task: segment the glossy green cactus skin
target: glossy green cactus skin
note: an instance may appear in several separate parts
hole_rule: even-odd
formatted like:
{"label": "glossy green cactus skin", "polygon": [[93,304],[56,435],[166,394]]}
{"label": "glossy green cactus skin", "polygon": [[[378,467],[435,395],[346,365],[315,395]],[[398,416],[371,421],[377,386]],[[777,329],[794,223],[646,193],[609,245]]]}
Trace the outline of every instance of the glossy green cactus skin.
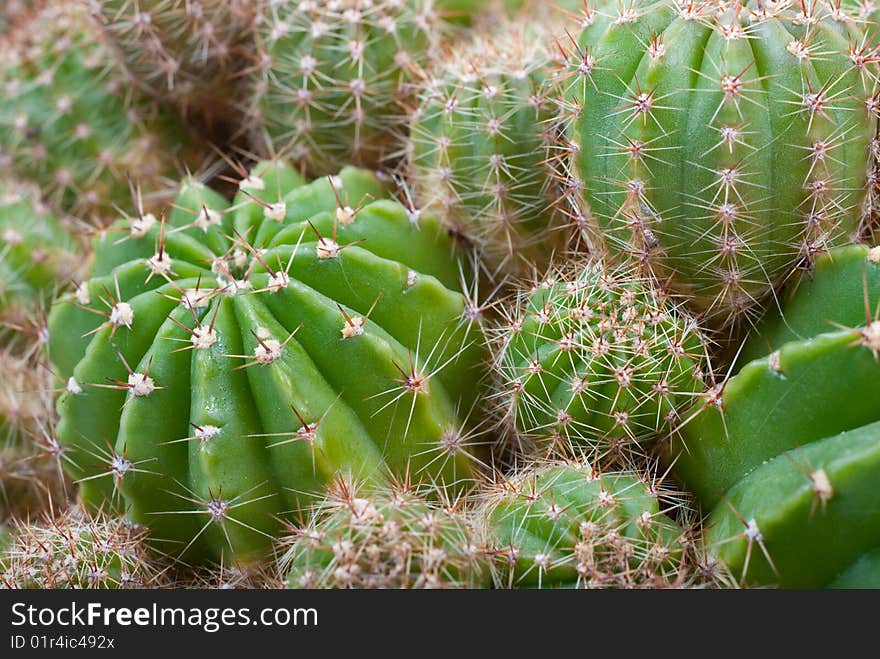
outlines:
{"label": "glossy green cactus skin", "polygon": [[702,381],[705,348],[698,327],[647,280],[628,267],[606,269],[599,261],[550,275],[531,289],[519,292],[511,314],[497,332],[495,361],[500,411],[517,438],[550,445],[562,451],[593,449],[601,451],[644,440],[674,427],[693,397],[704,388]]}
{"label": "glossy green cactus skin", "polygon": [[767,319],[744,350],[746,354],[759,353],[769,345],[777,350],[745,365],[735,376],[708,394],[705,403],[671,446],[677,473],[710,513],[707,538],[743,581],[795,587],[824,587],[865,553],[880,547],[876,517],[880,508],[875,485],[880,449],[880,392],[875,384],[880,371],[880,327],[876,314],[880,293],[875,250],[856,246],[833,250],[818,263],[811,281],[805,275],[781,313]]}
{"label": "glossy green cactus skin", "polygon": [[418,221],[401,205],[385,198],[383,186],[368,171],[348,169],[305,186],[289,166],[267,164],[243,181],[239,198],[231,205],[196,181],[186,181],[165,226],[151,217],[138,217],[98,245],[92,279],[50,315],[51,354],[58,374],[70,380],[59,402],[58,437],[67,448],[84,500],[95,506],[120,497],[131,520],[150,526],[154,538],[174,540],[164,551],[188,550],[195,556],[249,559],[264,551],[281,515],[299,510],[337,474],[368,476],[383,471],[458,484],[472,475],[472,460],[460,438],[462,415],[473,407],[478,377],[472,370],[483,357],[464,295],[459,292],[464,270],[437,219],[426,215]]}
{"label": "glossy green cactus skin", "polygon": [[493,33],[475,38],[473,42],[444,56],[420,93],[419,106],[411,119],[408,155],[415,199],[419,207],[438,208],[456,231],[475,244],[490,267],[507,272],[523,271],[536,262],[544,269],[554,250],[564,247],[565,207],[558,202],[559,193],[550,168],[556,131],[554,104],[549,95],[550,59],[538,30],[512,23],[498,27]]}
{"label": "glossy green cactus skin", "polygon": [[667,510],[658,498],[663,491],[633,472],[597,474],[587,466],[574,463],[552,463],[527,470],[499,486],[497,492],[488,495],[478,514],[485,520],[488,550],[495,556],[495,580],[498,587],[571,587],[592,588],[667,587],[683,583],[685,576],[687,533],[667,513],[682,501]]}
{"label": "glossy green cactus skin", "polygon": [[127,209],[131,204],[130,176],[147,197],[166,186],[163,177],[174,172],[174,160],[182,160],[190,154],[186,133],[155,107],[132,93],[131,84],[114,70],[113,61],[79,3],[53,3],[28,23],[25,29],[15,32],[0,52],[0,152],[10,161],[17,174],[37,183],[55,207],[88,219],[101,219],[115,213],[114,204]]}
{"label": "glossy green cactus skin", "polygon": [[356,588],[361,589],[390,588],[477,588],[486,586],[489,578],[488,561],[478,545],[471,517],[461,506],[449,501],[438,503],[438,496],[428,496],[407,484],[388,484],[366,487],[340,482],[332,489],[328,499],[317,507],[307,525],[293,530],[281,562],[290,588]]}
{"label": "glossy green cactus skin", "polygon": [[334,3],[326,0],[304,3],[289,0],[270,4],[261,25],[261,69],[254,74],[255,121],[265,124],[265,136],[271,146],[304,163],[315,176],[332,172],[347,163],[371,167],[400,150],[405,129],[405,111],[401,105],[414,95],[414,83],[421,78],[429,54],[438,44],[444,24],[428,0],[406,0],[402,2],[382,0],[365,5],[349,0]]}
{"label": "glossy green cactus skin", "polygon": [[578,115],[575,128],[580,176],[596,232],[612,252],[644,263],[694,308],[720,325],[738,320],[788,277],[800,262],[854,237],[866,208],[872,140],[876,129],[876,64],[855,17],[831,6],[795,3],[771,7],[765,3],[734,4],[720,14],[715,4],[662,2],[626,3],[617,9],[595,13],[572,52],[567,95]]}

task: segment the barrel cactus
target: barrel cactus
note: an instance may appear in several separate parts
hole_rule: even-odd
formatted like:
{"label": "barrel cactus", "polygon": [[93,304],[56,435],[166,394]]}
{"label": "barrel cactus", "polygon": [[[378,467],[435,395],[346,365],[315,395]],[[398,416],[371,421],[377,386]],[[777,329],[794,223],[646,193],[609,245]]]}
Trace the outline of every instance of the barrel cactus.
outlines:
{"label": "barrel cactus", "polygon": [[421,207],[438,208],[454,228],[477,246],[491,269],[506,272],[524,271],[535,261],[545,268],[554,250],[565,247],[566,208],[559,200],[559,191],[549,163],[554,161],[558,124],[555,120],[556,105],[550,97],[551,59],[540,30],[509,22],[442,57],[421,91],[419,104],[411,119],[407,153],[415,202]]}
{"label": "barrel cactus", "polygon": [[628,3],[592,14],[573,47],[565,94],[575,115],[574,138],[578,152],[577,184],[583,188],[590,211],[588,224],[614,254],[631,257],[644,265],[719,327],[749,315],[799,264],[856,236],[872,179],[871,150],[878,117],[876,59],[855,15],[843,3],[701,2],[660,1]]}
{"label": "barrel cactus", "polygon": [[89,219],[101,219],[115,213],[114,206],[128,207],[131,203],[130,179],[142,188],[146,198],[166,187],[164,176],[174,173],[175,158],[185,159],[194,153],[184,131],[152,104],[132,94],[131,85],[113,69],[113,61],[80,3],[55,1],[0,45],[0,152],[19,175],[37,183],[55,207]]}
{"label": "barrel cactus", "polygon": [[133,527],[124,521],[101,515],[93,517],[77,509],[71,509],[56,517],[48,516],[39,522],[20,522],[12,526],[8,548],[0,555],[0,586],[17,589],[97,589],[144,588],[152,585],[157,573],[146,554],[144,530]]}
{"label": "barrel cactus", "polygon": [[401,150],[406,116],[402,104],[414,95],[414,83],[423,77],[423,68],[447,26],[434,10],[432,0],[383,0],[363,4],[354,0],[301,2],[286,0],[270,3],[261,22],[259,63],[253,76],[254,120],[264,125],[265,141],[307,166],[316,175],[331,173],[347,163],[371,167]]}
{"label": "barrel cactus", "polygon": [[57,372],[68,384],[58,403],[60,421],[57,429],[85,501],[96,506],[119,500],[132,521],[150,526],[155,538],[178,542],[163,549],[203,559],[250,560],[265,550],[284,513],[296,513],[340,472],[365,477],[385,471],[462,486],[474,473],[464,421],[476,398],[478,374],[472,371],[484,356],[473,303],[459,291],[468,271],[436,217],[418,215],[391,199],[373,173],[350,168],[306,185],[288,164],[264,162],[242,180],[232,205],[197,181],[186,180],[166,221],[142,214],[109,230],[96,246],[92,278],[55,306],[50,316],[50,352]]}
{"label": "barrel cactus", "polygon": [[463,508],[461,500],[451,500],[436,496],[428,497],[406,482],[368,486],[343,479],[336,482],[327,499],[318,506],[306,524],[293,530],[286,540],[281,565],[290,588],[474,588],[484,586],[490,577],[485,556],[478,546],[471,518]]}
{"label": "barrel cactus", "polygon": [[[764,354],[745,365],[734,377],[708,392],[700,411],[672,443],[670,456],[680,477],[711,513],[707,524],[709,544],[744,582],[813,588],[829,585],[880,547],[880,503],[875,482],[880,464],[880,393],[875,383],[880,375],[880,252],[861,245],[835,249],[818,260],[811,280],[804,278],[781,310],[764,321],[744,354]],[[880,586],[876,577],[869,585]]]}
{"label": "barrel cactus", "polygon": [[486,497],[477,514],[486,535],[487,550],[496,558],[493,563],[496,586],[503,588],[523,587],[636,588],[682,587],[702,580],[709,584],[722,573],[721,567],[694,562],[691,533],[675,521],[668,514],[686,513],[686,499],[652,479],[630,471],[600,474],[583,462],[558,461],[533,466],[511,477],[502,479]]}
{"label": "barrel cactus", "polygon": [[663,292],[629,266],[606,268],[602,262],[590,262],[555,271],[532,287],[519,291],[504,324],[496,329],[494,358],[497,392],[496,401],[506,427],[519,444],[549,445],[552,450],[567,452],[591,449],[601,454],[643,442],[676,427],[694,396],[703,390],[705,344],[695,323],[672,304]]}

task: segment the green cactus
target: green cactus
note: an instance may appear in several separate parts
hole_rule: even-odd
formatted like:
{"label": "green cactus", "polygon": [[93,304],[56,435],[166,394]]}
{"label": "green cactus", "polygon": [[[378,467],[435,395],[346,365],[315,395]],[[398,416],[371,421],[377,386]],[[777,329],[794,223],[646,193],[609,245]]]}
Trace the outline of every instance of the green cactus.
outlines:
{"label": "green cactus", "polygon": [[66,449],[83,498],[93,506],[121,497],[132,521],[150,526],[155,537],[180,543],[162,549],[204,559],[250,560],[265,550],[282,514],[300,509],[340,472],[366,477],[383,470],[462,485],[474,468],[463,423],[476,398],[478,374],[472,371],[483,357],[473,303],[459,290],[467,274],[436,217],[417,215],[385,197],[383,186],[370,172],[349,168],[306,185],[289,166],[265,163],[241,182],[239,195],[232,204],[194,180],[185,182],[166,223],[141,215],[98,242],[92,278],[50,314],[50,351],[57,374],[68,381],[59,403],[58,437]]}
{"label": "green cactus", "polygon": [[878,115],[876,59],[855,18],[835,3],[681,3],[663,0],[655,3],[627,2],[612,10],[594,12],[571,51],[571,72],[565,93],[576,115],[574,139],[578,153],[578,186],[584,188],[592,232],[601,236],[612,253],[637,259],[719,326],[760,311],[756,306],[802,262],[857,235],[861,217],[867,209],[871,151]]}
{"label": "green cactus", "polygon": [[405,482],[368,487],[342,479],[335,483],[326,500],[317,506],[307,524],[293,530],[284,543],[285,551],[281,561],[282,571],[290,588],[368,588],[478,588],[487,585],[489,574],[486,558],[475,543],[475,533],[470,517],[461,507],[461,502],[435,496],[428,498]]}
{"label": "green cactus", "polygon": [[123,521],[100,515],[92,517],[76,509],[71,509],[57,517],[49,517],[38,523],[17,522],[11,530],[10,544],[4,553],[0,555],[0,587],[16,589],[97,589],[144,588],[151,585],[157,573],[146,554],[144,542],[145,532]]}
{"label": "green cactus", "polygon": [[50,5],[0,47],[0,152],[11,164],[18,175],[37,183],[55,207],[93,221],[115,213],[114,206],[128,207],[132,201],[129,179],[142,188],[146,199],[166,187],[164,176],[174,173],[174,159],[188,159],[192,151],[182,130],[150,104],[132,95],[130,84],[112,70],[112,61],[80,3],[57,2]]}
{"label": "green cactus", "polygon": [[519,442],[548,444],[565,453],[591,448],[601,453],[646,440],[675,426],[694,395],[702,390],[705,347],[696,324],[677,309],[651,282],[638,276],[632,267],[619,267],[607,270],[601,262],[592,262],[555,272],[532,287],[519,292],[505,323],[498,328],[494,339],[497,400],[505,425]]}
{"label": "green cactus", "polygon": [[259,65],[253,76],[254,120],[264,126],[264,134],[257,138],[302,163],[316,176],[334,172],[347,163],[370,167],[402,150],[406,115],[403,105],[414,95],[414,84],[424,76],[423,68],[447,27],[435,12],[431,0],[382,0],[365,4],[355,0],[298,2],[287,0],[270,4],[261,24]]}
{"label": "green cactus", "polygon": [[659,588],[692,585],[699,581],[711,582],[721,574],[720,566],[694,562],[690,533],[667,514],[686,511],[686,502],[681,496],[634,472],[596,474],[587,464],[572,462],[551,462],[531,467],[499,483],[485,498],[477,514],[485,528],[487,549],[495,556],[493,575],[497,587]]}
{"label": "green cactus", "polygon": [[761,325],[743,351],[747,355],[772,353],[745,364],[735,376],[708,391],[702,404],[671,445],[670,456],[679,475],[710,513],[707,534],[718,555],[747,583],[770,583],[790,587],[822,587],[880,545],[879,503],[874,480],[880,464],[880,392],[875,384],[880,371],[880,324],[876,310],[880,308],[880,270],[876,249],[859,246],[836,249],[818,261],[811,282],[805,278],[796,285],[793,297]]}
{"label": "green cactus", "polygon": [[237,73],[244,67],[241,61],[258,5],[257,0],[140,0],[103,0],[92,4],[92,13],[110,43],[121,56],[122,65],[141,88],[152,96],[172,103],[188,114],[198,114],[211,121],[236,115],[235,104],[242,101],[242,94],[238,89],[244,78]]}
{"label": "green cactus", "polygon": [[548,163],[553,162],[556,137],[555,104],[548,95],[552,67],[539,30],[509,22],[444,56],[422,89],[419,106],[411,118],[408,155],[414,198],[419,207],[438,208],[456,231],[475,243],[491,268],[509,272],[523,271],[536,261],[545,268],[553,251],[565,247],[565,232],[560,230],[569,209],[559,202],[560,192]]}

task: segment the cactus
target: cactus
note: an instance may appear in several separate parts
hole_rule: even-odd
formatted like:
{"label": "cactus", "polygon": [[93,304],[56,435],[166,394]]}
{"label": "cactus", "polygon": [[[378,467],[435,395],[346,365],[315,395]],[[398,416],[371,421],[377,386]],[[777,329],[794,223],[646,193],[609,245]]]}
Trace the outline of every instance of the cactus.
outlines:
{"label": "cactus", "polygon": [[668,514],[686,512],[686,503],[682,496],[663,487],[659,481],[631,471],[598,474],[583,462],[556,461],[534,466],[501,481],[486,496],[477,514],[487,534],[486,547],[495,556],[493,575],[497,587],[659,588],[692,585],[701,580],[710,583],[721,566],[693,563],[691,539],[688,531],[673,520]]}
{"label": "cactus", "polygon": [[12,164],[17,174],[37,183],[55,207],[93,221],[114,213],[114,205],[129,207],[131,199],[129,179],[141,187],[146,197],[165,188],[164,176],[173,173],[174,157],[184,159],[191,156],[185,133],[155,107],[131,94],[131,85],[112,70],[112,60],[91,25],[83,7],[76,3],[54,2],[0,46],[0,153]]}
{"label": "cactus", "polygon": [[745,365],[735,376],[706,392],[705,399],[669,449],[679,475],[710,512],[707,540],[745,583],[769,583],[789,587],[822,587],[880,546],[879,502],[874,481],[880,462],[880,391],[877,387],[880,347],[880,269],[876,249],[857,246],[836,249],[818,261],[811,281],[801,281],[780,312],[767,317],[743,352],[751,355],[774,351]]}
{"label": "cactus", "polygon": [[443,57],[421,92],[419,106],[411,118],[408,156],[415,202],[421,207],[438,208],[456,230],[477,245],[491,268],[509,272],[521,271],[533,261],[545,268],[554,249],[565,247],[565,237],[559,226],[568,209],[558,203],[559,192],[549,167],[556,138],[555,105],[548,95],[552,66],[538,30],[508,22],[491,34],[476,38],[465,48],[456,48]]}
{"label": "cactus", "polygon": [[76,242],[68,230],[42,203],[36,190],[28,185],[9,180],[0,183],[0,328],[25,328],[54,297],[57,291],[78,275],[83,260],[78,253]]}
{"label": "cactus", "polygon": [[145,532],[122,521],[99,515],[92,517],[76,509],[71,509],[56,518],[47,516],[41,523],[18,522],[12,527],[10,544],[0,561],[0,586],[17,589],[96,589],[143,588],[151,585],[156,573],[146,554],[144,540]]}
{"label": "cactus", "polygon": [[463,424],[476,399],[478,375],[470,371],[482,358],[473,303],[459,290],[466,273],[436,217],[419,216],[385,197],[383,185],[369,172],[349,168],[306,185],[288,165],[264,163],[241,181],[239,194],[232,204],[196,181],[186,180],[166,222],[142,214],[98,241],[92,278],[54,308],[50,316],[50,355],[67,388],[59,400],[58,437],[67,450],[82,497],[93,506],[121,498],[132,521],[150,526],[154,537],[180,543],[163,550],[204,559],[252,560],[265,550],[283,512],[299,510],[338,473],[367,477],[382,470],[463,485],[475,468]]}
{"label": "cactus", "polygon": [[394,483],[370,487],[342,479],[335,483],[326,500],[318,505],[306,524],[293,529],[282,545],[285,549],[280,565],[290,588],[405,588],[472,588],[485,586],[489,575],[486,559],[474,542],[475,534],[469,516],[461,507],[461,501],[440,498],[441,504],[425,496],[406,482]]}
{"label": "cactus", "polygon": [[578,153],[577,185],[583,187],[590,211],[588,224],[614,254],[635,258],[719,327],[761,312],[756,306],[802,262],[857,235],[871,177],[870,154],[877,122],[876,58],[856,20],[841,3],[692,2],[688,0],[663,0],[655,3],[627,2],[614,9],[593,12],[571,52],[571,73],[564,92],[576,115],[574,139]]}
{"label": "cactus", "polygon": [[264,135],[257,138],[303,163],[315,176],[331,173],[347,163],[370,167],[402,150],[401,137],[405,128],[405,112],[402,104],[413,96],[415,83],[423,77],[423,67],[438,44],[447,24],[435,13],[431,0],[381,0],[366,4],[355,0],[294,2],[289,0],[271,3],[261,23],[259,65],[253,76],[254,121],[264,124]]}
{"label": "cactus", "polygon": [[110,0],[101,0],[93,3],[92,13],[110,42],[120,54],[123,66],[137,84],[151,96],[173,103],[187,114],[196,113],[215,120],[235,116],[235,104],[241,102],[242,93],[238,89],[244,78],[237,73],[244,67],[240,62],[259,3],[255,0]]}
{"label": "cactus", "polygon": [[593,262],[552,273],[530,289],[520,291],[511,307],[513,311],[496,332],[494,358],[498,391],[496,399],[505,424],[519,442],[547,444],[564,453],[588,448],[603,453],[647,440],[674,426],[694,395],[702,390],[705,347],[696,324],[676,309],[662,292],[627,266],[606,270],[602,262]]}

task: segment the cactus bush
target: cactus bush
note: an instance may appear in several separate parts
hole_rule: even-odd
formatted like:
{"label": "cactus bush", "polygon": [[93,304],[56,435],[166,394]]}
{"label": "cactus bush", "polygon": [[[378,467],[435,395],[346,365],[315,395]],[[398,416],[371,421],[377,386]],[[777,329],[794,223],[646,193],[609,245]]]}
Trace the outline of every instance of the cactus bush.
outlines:
{"label": "cactus bush", "polygon": [[497,391],[496,402],[507,429],[519,443],[548,445],[555,450],[567,452],[591,449],[600,454],[649,439],[674,427],[694,396],[703,390],[706,348],[697,325],[670,302],[664,293],[629,266],[608,269],[599,261],[573,265],[553,272],[530,288],[518,292],[504,321],[494,335],[494,360]]}
{"label": "cactus bush", "polygon": [[442,57],[420,94],[419,106],[410,119],[408,155],[414,198],[419,207],[437,208],[457,231],[477,245],[490,267],[508,272],[527,269],[532,261],[546,266],[554,249],[565,247],[565,234],[558,225],[564,225],[567,208],[559,202],[560,191],[549,165],[553,160],[558,124],[555,120],[555,104],[550,97],[551,59],[539,30],[521,24],[507,23]]}
{"label": "cactus bush", "polygon": [[306,185],[288,165],[265,163],[241,181],[239,196],[232,204],[196,181],[186,181],[166,222],[144,214],[118,226],[97,244],[92,278],[55,306],[50,317],[50,350],[56,371],[68,384],[58,403],[60,420],[57,431],[84,499],[95,507],[120,498],[131,520],[150,526],[155,538],[178,542],[162,550],[210,559],[250,560],[266,549],[283,513],[298,511],[339,473],[366,477],[384,470],[461,486],[475,469],[463,424],[476,399],[478,367],[483,355],[473,303],[459,291],[468,271],[435,216],[419,216],[386,197],[382,184],[370,172],[349,168]]}
{"label": "cactus bush", "polygon": [[578,152],[577,178],[585,193],[592,231],[601,236],[612,253],[631,257],[642,263],[719,326],[746,315],[792,272],[797,264],[855,237],[867,204],[867,191],[874,177],[869,160],[878,117],[876,58],[853,12],[840,3],[692,2],[685,0],[628,3],[594,13],[572,47],[566,95],[576,116],[573,139]]}
{"label": "cactus bush", "polygon": [[184,130],[152,104],[134,95],[128,80],[116,73],[110,56],[80,3],[55,1],[27,22],[26,26],[10,35],[0,47],[0,152],[18,175],[36,183],[55,207],[89,219],[101,219],[115,213],[114,206],[129,207],[131,203],[131,181],[142,189],[146,197],[166,188],[165,177],[175,173],[175,160],[189,158],[193,151]]}
{"label": "cactus bush", "polygon": [[746,364],[736,375],[708,392],[698,412],[670,447],[677,473],[709,512],[708,541],[745,583],[777,584],[789,587],[825,587],[880,546],[879,502],[874,481],[880,464],[880,392],[875,384],[880,371],[880,321],[880,265],[877,250],[858,246],[835,250],[818,260],[812,281],[800,281],[792,298],[758,328],[753,345],[744,347],[745,354],[773,351]]}
{"label": "cactus bush", "polygon": [[691,539],[688,531],[669,516],[677,511],[686,512],[686,499],[662,486],[660,482],[630,471],[600,474],[583,462],[557,461],[536,465],[499,481],[483,502],[477,514],[485,531],[487,549],[494,557],[493,570],[496,586],[503,588],[524,587],[641,588],[682,587],[698,580],[701,568],[708,575],[716,568],[693,563]]}
{"label": "cactus bush", "polygon": [[403,104],[414,95],[415,83],[423,78],[426,63],[439,44],[447,24],[435,11],[432,0],[382,0],[371,2],[315,0],[307,2],[285,1],[270,3],[260,24],[260,53],[253,77],[254,120],[265,126],[258,139],[302,162],[315,175],[332,173],[348,163],[372,167],[401,150],[406,116]]}
{"label": "cactus bush", "polygon": [[487,559],[475,543],[475,533],[470,516],[461,508],[462,501],[425,496],[406,482],[367,487],[363,484],[342,479],[335,483],[327,499],[318,506],[306,524],[294,529],[284,543],[285,551],[280,563],[290,588],[474,588],[486,585],[489,575]]}
{"label": "cactus bush", "polygon": [[0,586],[17,589],[95,589],[144,588],[152,584],[156,572],[147,555],[144,543],[145,532],[123,521],[99,515],[93,517],[77,509],[71,509],[56,517],[48,516],[39,523],[18,522],[12,527],[9,547],[0,555]]}

